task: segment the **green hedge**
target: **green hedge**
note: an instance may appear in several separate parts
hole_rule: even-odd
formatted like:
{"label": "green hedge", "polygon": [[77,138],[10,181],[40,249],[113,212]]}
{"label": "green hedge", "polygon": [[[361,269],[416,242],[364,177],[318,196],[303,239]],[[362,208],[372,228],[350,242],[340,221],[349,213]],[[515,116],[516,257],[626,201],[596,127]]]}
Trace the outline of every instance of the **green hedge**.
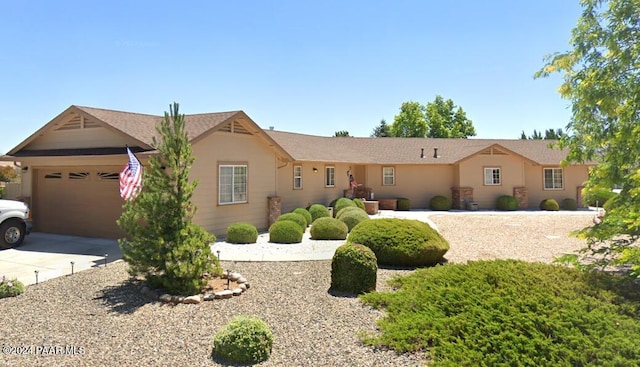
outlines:
{"label": "green hedge", "polygon": [[370,216],[365,211],[357,207],[350,210],[347,208],[343,209],[340,213],[341,215],[335,219],[337,219],[343,222],[347,225],[349,232],[358,224],[363,221],[370,220]]}
{"label": "green hedge", "polygon": [[269,234],[270,236],[269,241],[273,243],[281,243],[285,244],[292,243],[301,243],[304,231],[300,225],[293,221],[285,220],[274,222],[269,229]]}
{"label": "green hedge", "polygon": [[398,198],[397,201],[397,210],[400,211],[409,211],[410,209],[410,200],[407,198]]}
{"label": "green hedge", "polygon": [[355,203],[357,207],[364,210],[365,208],[365,206],[363,200],[359,198],[355,198],[353,199],[354,205]]}
{"label": "green hedge", "polygon": [[348,242],[362,244],[372,249],[376,256],[379,264],[399,266],[425,266],[434,265],[442,261],[444,256],[449,249],[449,242],[426,223],[416,220],[392,218],[382,218],[362,222],[353,228],[348,237]]}
{"label": "green hedge", "polygon": [[319,218],[324,217],[331,217],[331,215],[327,207],[321,204],[312,204],[309,208],[308,210],[312,218],[311,224],[312,223]]}
{"label": "green hedge", "polygon": [[429,203],[429,206],[431,210],[438,211],[447,211],[451,209],[451,200],[448,198],[444,196],[440,195],[435,195],[437,196],[432,197]]}
{"label": "green hedge", "polygon": [[277,221],[281,221],[286,220],[292,221],[296,223],[304,230],[307,226],[307,222],[304,216],[300,214],[291,212],[289,213],[281,214],[277,219]]}
{"label": "green hedge", "polygon": [[338,199],[337,199],[334,205],[334,211],[333,209],[334,216],[336,216],[338,212],[347,207],[357,207],[355,203],[351,199],[347,198],[340,198]]}
{"label": "green hedge", "polygon": [[559,209],[559,205],[555,199],[552,199],[548,198],[550,199],[545,199],[541,201],[540,205],[540,209],[542,210],[549,211],[558,211]]}
{"label": "green hedge", "polygon": [[335,253],[332,259],[331,270],[331,289],[337,291],[358,294],[375,291],[377,279],[377,260],[375,255],[372,250],[365,246],[357,244],[346,243],[336,249]]}
{"label": "green hedge", "polygon": [[330,217],[322,217],[314,221],[310,229],[310,235],[312,239],[321,240],[343,240],[347,237],[348,229],[347,225],[341,221],[337,219]]}
{"label": "green hedge", "polygon": [[10,279],[0,278],[0,298],[14,297],[24,293],[25,288],[23,283],[16,279]]}
{"label": "green hedge", "polygon": [[514,211],[518,209],[519,207],[519,203],[517,199],[513,196],[509,195],[503,195],[497,198],[496,205],[497,210],[508,211]]}
{"label": "green hedge", "polygon": [[292,213],[296,213],[301,215],[305,218],[306,222],[306,226],[308,226],[311,224],[312,220],[312,219],[311,215],[307,209],[303,208],[297,208],[293,210]]}
{"label": "green hedge", "polygon": [[577,210],[577,203],[575,199],[571,198],[566,198],[564,199],[563,199],[561,207],[563,208],[561,209],[573,211]]}
{"label": "green hedge", "polygon": [[258,235],[257,229],[254,225],[247,223],[239,222],[231,224],[227,229],[226,236],[226,242],[236,244],[245,244],[256,243]]}

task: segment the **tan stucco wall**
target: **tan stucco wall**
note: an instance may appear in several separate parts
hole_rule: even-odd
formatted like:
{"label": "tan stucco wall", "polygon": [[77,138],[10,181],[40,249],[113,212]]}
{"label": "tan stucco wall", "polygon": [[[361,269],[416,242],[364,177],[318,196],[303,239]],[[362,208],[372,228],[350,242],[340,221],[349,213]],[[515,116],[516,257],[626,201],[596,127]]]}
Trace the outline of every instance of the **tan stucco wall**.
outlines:
{"label": "tan stucco wall", "polygon": [[[344,195],[344,190],[349,189],[349,179],[347,172],[352,166],[348,164],[340,163],[308,162],[292,162],[278,169],[278,194],[282,199],[282,213],[288,212],[298,207],[306,207],[311,204],[316,203],[327,205],[333,200]],[[302,165],[302,189],[293,189],[293,170],[296,165]],[[335,187],[325,187],[325,168],[329,166],[335,167]],[[362,178],[355,177],[358,182],[362,181]],[[315,166],[317,172],[312,171]]]}
{"label": "tan stucco wall", "polygon": [[50,130],[44,135],[36,139],[27,145],[24,149],[42,150],[43,149],[59,149],[82,148],[105,147],[124,147],[128,142],[124,134],[119,135],[109,129],[102,127],[94,127],[85,129],[69,130]]}
{"label": "tan stucco wall", "polygon": [[[197,178],[199,182],[192,199],[197,208],[197,212],[194,221],[206,230],[219,236],[224,235],[228,226],[236,222],[247,222],[253,224],[260,230],[268,229],[268,197],[276,194],[277,177],[276,175],[278,162],[276,152],[256,136],[223,132],[217,132],[196,143],[192,147],[195,160],[190,173],[192,178]],[[247,203],[218,205],[218,164],[247,164],[248,179],[247,186],[248,196]]]}
{"label": "tan stucco wall", "polygon": [[563,199],[568,198],[572,198],[578,200],[579,187],[583,186],[588,179],[588,166],[578,165],[571,165],[564,167],[564,189],[558,190],[544,190],[544,179],[543,168],[560,168],[560,166],[550,166],[528,165],[526,171],[526,177],[529,201],[529,208],[538,208],[541,201],[550,198],[554,199],[560,204]]}
{"label": "tan stucco wall", "polygon": [[[513,191],[514,187],[518,187],[525,186],[525,171],[524,166],[525,162],[522,158],[512,155],[484,155],[478,154],[460,162],[458,166],[459,186],[473,188],[473,195],[474,201],[478,203],[479,208],[484,209],[495,208],[495,204],[498,197],[504,195],[513,195]],[[496,167],[501,169],[501,175],[502,183],[499,185],[484,185],[484,168]]]}

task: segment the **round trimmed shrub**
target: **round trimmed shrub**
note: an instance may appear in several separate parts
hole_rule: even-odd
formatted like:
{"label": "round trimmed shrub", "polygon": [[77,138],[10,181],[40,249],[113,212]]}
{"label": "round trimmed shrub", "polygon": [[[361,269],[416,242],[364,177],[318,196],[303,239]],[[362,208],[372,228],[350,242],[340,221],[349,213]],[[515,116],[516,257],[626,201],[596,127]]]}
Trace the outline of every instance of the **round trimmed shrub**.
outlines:
{"label": "round trimmed shrub", "polygon": [[447,211],[451,209],[451,201],[450,199],[446,197],[441,195],[438,195],[433,197],[430,201],[429,206],[431,210],[438,211]]}
{"label": "round trimmed shrub", "polygon": [[296,223],[304,230],[307,226],[307,222],[304,216],[300,214],[290,212],[292,213],[288,213],[282,214],[275,220],[278,221],[283,221],[285,220],[292,221]]}
{"label": "round trimmed shrub", "polygon": [[434,265],[442,261],[443,257],[449,249],[449,242],[426,223],[417,220],[393,218],[381,218],[362,222],[353,228],[348,237],[347,242],[363,244],[372,249],[378,259],[378,264],[400,266],[427,266]]}
{"label": "round trimmed shrub", "polygon": [[341,211],[341,217],[335,218],[343,222],[347,225],[348,231],[351,231],[355,226],[361,222],[366,220],[370,220],[369,215],[363,210],[359,208],[355,208],[348,210],[346,208]]}
{"label": "round trimmed shrub", "polygon": [[310,225],[312,221],[312,219],[311,215],[308,210],[307,210],[304,208],[297,208],[293,210],[292,213],[296,213],[301,215],[304,217],[305,217],[306,222],[306,226],[305,227]]}
{"label": "round trimmed shrub", "polygon": [[255,317],[238,316],[233,319],[214,336],[212,356],[229,362],[243,364],[256,364],[267,360],[271,354],[273,343],[273,334],[267,323],[260,319]]}
{"label": "round trimmed shrub", "polygon": [[310,234],[312,239],[321,240],[343,240],[347,237],[348,229],[347,225],[341,221],[337,219],[330,217],[322,217],[314,221],[310,229]]}
{"label": "round trimmed shrub", "polygon": [[359,198],[354,198],[353,201],[355,205],[359,208],[364,210],[365,208],[365,206],[363,200]]}
{"label": "round trimmed shrub", "polygon": [[297,223],[293,221],[287,220],[281,220],[273,223],[269,229],[269,234],[270,236],[269,241],[273,243],[280,243],[284,244],[295,243],[301,243],[304,231],[302,227]]}
{"label": "round trimmed shrub", "polygon": [[409,211],[410,209],[410,200],[407,198],[398,198],[397,201],[397,210],[400,211]]}
{"label": "round trimmed shrub", "polygon": [[239,222],[231,224],[227,229],[226,236],[226,242],[236,244],[245,244],[256,243],[258,235],[257,229],[254,225],[247,223]]}
{"label": "round trimmed shrub", "polygon": [[[364,209],[361,209],[357,207],[348,207],[341,209],[336,215],[336,219],[340,219],[345,213],[352,211],[364,211]],[[365,212],[366,214],[366,211]]]}
{"label": "round trimmed shrub", "polygon": [[312,218],[311,224],[312,223],[319,218],[324,217],[331,217],[331,216],[327,207],[321,204],[312,204],[309,208],[308,210]]}
{"label": "round trimmed shrub", "polygon": [[513,211],[517,210],[519,206],[519,202],[518,201],[514,196],[508,195],[503,195],[497,198],[496,205],[497,210],[508,211]]}
{"label": "round trimmed shrub", "polygon": [[360,294],[372,291],[375,291],[377,278],[377,260],[375,255],[372,250],[365,246],[358,244],[346,243],[336,249],[335,253],[332,259],[331,270],[331,290],[355,294]]}
{"label": "round trimmed shrub", "polygon": [[345,208],[348,207],[356,207],[356,204],[351,199],[347,198],[339,198],[336,202],[334,206],[334,215],[338,215],[337,214],[340,210]]}
{"label": "round trimmed shrub", "polygon": [[577,210],[577,203],[575,199],[571,198],[567,198],[563,199],[561,207],[565,210],[569,210],[573,211]]}
{"label": "round trimmed shrub", "polygon": [[540,204],[540,208],[541,210],[550,211],[558,211],[559,209],[559,205],[556,200],[552,199],[543,199]]}

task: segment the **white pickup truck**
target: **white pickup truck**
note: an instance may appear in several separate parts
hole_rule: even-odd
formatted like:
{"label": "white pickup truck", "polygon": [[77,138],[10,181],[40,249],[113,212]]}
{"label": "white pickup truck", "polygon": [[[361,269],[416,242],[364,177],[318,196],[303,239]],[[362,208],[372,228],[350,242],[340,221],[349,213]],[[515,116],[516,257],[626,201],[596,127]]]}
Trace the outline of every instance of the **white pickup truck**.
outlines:
{"label": "white pickup truck", "polygon": [[25,203],[18,201],[0,199],[0,249],[15,247],[19,246],[23,241],[26,235],[31,231],[32,225],[29,208]]}

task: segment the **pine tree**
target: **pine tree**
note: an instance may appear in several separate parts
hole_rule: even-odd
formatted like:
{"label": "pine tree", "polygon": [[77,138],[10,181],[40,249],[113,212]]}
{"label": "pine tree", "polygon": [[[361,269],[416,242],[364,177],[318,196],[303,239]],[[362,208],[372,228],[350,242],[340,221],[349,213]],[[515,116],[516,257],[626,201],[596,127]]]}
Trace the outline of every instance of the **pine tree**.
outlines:
{"label": "pine tree", "polygon": [[220,273],[219,261],[211,251],[210,244],[215,241],[215,237],[191,221],[197,209],[190,201],[198,181],[189,182],[189,171],[194,160],[185,127],[184,115],[180,115],[178,103],[174,103],[170,108],[170,113],[165,112],[163,121],[156,128],[160,139],[153,138],[152,145],[158,151],[158,155],[150,156],[148,169],[144,171],[142,190],[136,198],[125,203],[123,213],[117,222],[127,236],[118,241],[123,252],[123,257],[129,266],[129,273],[134,276],[143,275],[151,286],[161,288],[173,294],[190,295],[199,293],[207,283],[202,275]]}

